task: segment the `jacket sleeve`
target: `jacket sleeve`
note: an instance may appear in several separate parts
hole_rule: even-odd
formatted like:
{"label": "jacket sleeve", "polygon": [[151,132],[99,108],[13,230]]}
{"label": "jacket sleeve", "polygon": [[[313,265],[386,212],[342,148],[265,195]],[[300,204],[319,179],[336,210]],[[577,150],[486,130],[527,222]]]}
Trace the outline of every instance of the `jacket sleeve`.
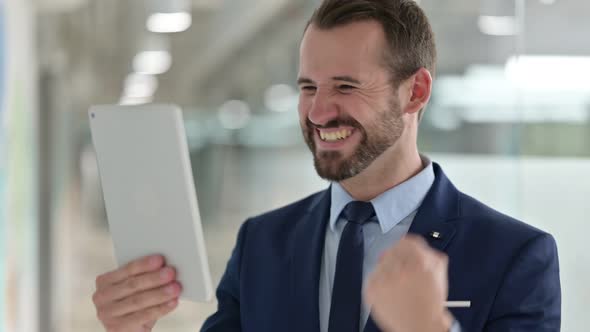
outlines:
{"label": "jacket sleeve", "polygon": [[505,275],[497,295],[488,321],[483,331],[488,332],[506,332],[517,331],[554,332],[560,330],[561,314],[561,296],[559,270],[558,255],[555,241],[551,235],[544,233],[526,242],[515,256]]}
{"label": "jacket sleeve", "polygon": [[216,296],[218,304],[217,311],[206,320],[201,328],[201,332],[241,332],[240,303],[240,275],[242,255],[247,229],[248,220],[241,227],[238,233],[237,241],[227,265],[216,291]]}

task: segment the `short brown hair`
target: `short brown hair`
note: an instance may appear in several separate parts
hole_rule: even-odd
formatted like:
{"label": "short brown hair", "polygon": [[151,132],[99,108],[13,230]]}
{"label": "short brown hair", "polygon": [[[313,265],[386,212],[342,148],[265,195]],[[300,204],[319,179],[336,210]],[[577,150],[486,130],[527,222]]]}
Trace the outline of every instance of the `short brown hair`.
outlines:
{"label": "short brown hair", "polygon": [[[428,69],[434,78],[436,67],[436,49],[433,32],[429,22],[424,12],[414,0],[324,0],[320,6],[315,11],[309,21],[306,28],[311,24],[320,29],[329,29],[355,22],[375,20],[383,27],[389,48],[385,51],[385,62],[390,71],[392,84],[396,87],[423,67]],[[423,115],[421,110],[419,116],[419,120]]]}

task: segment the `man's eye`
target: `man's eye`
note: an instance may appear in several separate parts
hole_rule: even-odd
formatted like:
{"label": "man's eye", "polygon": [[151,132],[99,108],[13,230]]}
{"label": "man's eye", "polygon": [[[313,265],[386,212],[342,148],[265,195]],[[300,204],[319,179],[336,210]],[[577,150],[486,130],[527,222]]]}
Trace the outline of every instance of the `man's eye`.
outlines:
{"label": "man's eye", "polygon": [[341,90],[351,90],[355,88],[354,86],[348,85],[339,85],[338,89],[339,88]]}
{"label": "man's eye", "polygon": [[312,92],[316,90],[316,87],[312,86],[303,86],[299,89],[303,90],[301,91]]}

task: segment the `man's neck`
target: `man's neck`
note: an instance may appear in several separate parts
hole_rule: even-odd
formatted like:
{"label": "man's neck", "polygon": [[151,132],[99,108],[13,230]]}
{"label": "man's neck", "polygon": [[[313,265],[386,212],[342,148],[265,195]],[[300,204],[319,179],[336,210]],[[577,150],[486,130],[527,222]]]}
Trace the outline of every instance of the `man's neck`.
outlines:
{"label": "man's neck", "polygon": [[396,150],[387,151],[379,157],[366,169],[354,177],[345,180],[340,183],[345,190],[356,200],[363,201],[368,201],[378,196],[384,192],[402,183],[411,178],[423,170],[424,166],[417,149],[415,148],[405,153]]}

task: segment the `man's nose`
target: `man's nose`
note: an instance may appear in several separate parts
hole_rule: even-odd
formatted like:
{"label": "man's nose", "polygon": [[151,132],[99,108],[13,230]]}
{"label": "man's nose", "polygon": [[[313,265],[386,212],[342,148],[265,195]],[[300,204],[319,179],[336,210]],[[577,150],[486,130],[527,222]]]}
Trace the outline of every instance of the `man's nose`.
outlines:
{"label": "man's nose", "polygon": [[326,92],[323,92],[318,90],[315,95],[308,115],[308,119],[315,125],[322,126],[337,118],[338,114],[338,107]]}

